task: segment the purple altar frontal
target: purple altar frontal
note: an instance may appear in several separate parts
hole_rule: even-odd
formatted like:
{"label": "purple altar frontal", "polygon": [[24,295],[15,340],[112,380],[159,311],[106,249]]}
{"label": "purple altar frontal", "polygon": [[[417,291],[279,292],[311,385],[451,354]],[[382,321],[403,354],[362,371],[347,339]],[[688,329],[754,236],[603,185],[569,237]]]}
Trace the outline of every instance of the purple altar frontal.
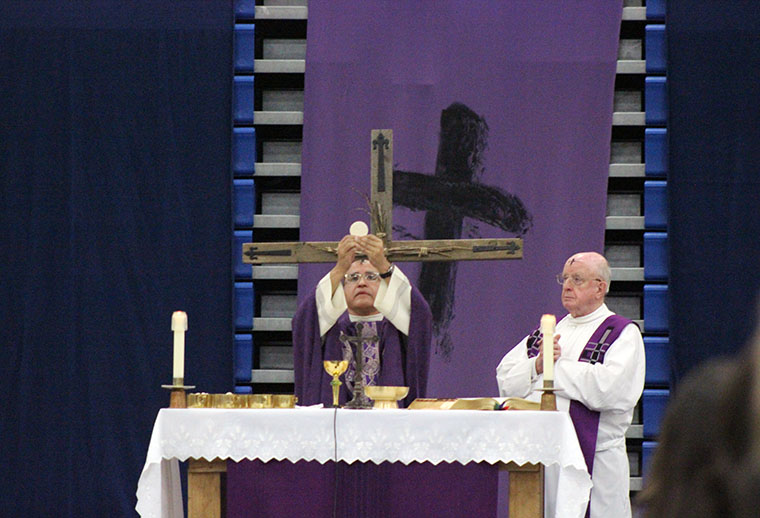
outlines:
{"label": "purple altar frontal", "polygon": [[498,466],[484,462],[463,464],[442,462],[436,465],[428,462],[413,462],[408,465],[386,462],[376,464],[371,462],[363,463],[328,462],[324,464],[314,461],[268,461],[227,462],[227,518],[260,517],[347,517],[384,518],[418,516],[455,517],[472,516],[497,516]]}

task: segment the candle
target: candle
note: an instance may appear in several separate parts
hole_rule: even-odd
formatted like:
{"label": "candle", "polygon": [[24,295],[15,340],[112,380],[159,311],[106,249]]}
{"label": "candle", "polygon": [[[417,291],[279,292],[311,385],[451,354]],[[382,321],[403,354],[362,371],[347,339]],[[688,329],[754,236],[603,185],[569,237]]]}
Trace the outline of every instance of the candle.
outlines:
{"label": "candle", "polygon": [[184,346],[185,332],[188,327],[187,314],[182,311],[175,311],[172,316],[172,321],[171,328],[174,333],[173,364],[173,379],[184,379]]}
{"label": "candle", "polygon": [[545,314],[541,316],[540,329],[543,336],[543,371],[544,381],[553,381],[554,377],[553,367],[554,367],[553,349],[554,339],[554,334],[556,319],[554,315],[549,314]]}

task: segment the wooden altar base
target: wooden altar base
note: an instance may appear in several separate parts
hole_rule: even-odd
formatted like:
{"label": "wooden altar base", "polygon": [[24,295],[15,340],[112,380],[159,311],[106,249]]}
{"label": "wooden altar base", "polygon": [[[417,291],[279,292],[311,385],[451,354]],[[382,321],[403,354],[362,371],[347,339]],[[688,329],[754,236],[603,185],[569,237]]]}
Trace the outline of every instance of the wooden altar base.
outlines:
{"label": "wooden altar base", "polygon": [[509,518],[544,518],[544,466],[539,464],[528,464],[518,465],[512,461],[508,463],[500,463],[500,469],[509,472]]}
{"label": "wooden altar base", "polygon": [[188,460],[188,518],[223,518],[226,514],[226,504],[225,500],[226,490],[226,472],[227,461],[217,458],[210,462],[203,459],[192,459]]}

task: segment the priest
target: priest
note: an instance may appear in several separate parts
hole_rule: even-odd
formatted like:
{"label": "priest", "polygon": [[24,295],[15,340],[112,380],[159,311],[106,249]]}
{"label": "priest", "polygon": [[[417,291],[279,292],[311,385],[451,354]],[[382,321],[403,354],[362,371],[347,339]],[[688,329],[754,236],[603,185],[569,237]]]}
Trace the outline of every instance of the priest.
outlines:
{"label": "priest", "polygon": [[[349,364],[341,389],[339,402],[344,404],[351,399],[353,387],[360,375],[364,385],[395,386],[409,386],[409,394],[400,405],[406,406],[418,397],[424,397],[427,383],[432,327],[432,314],[427,302],[399,268],[386,259],[382,239],[370,234],[365,236],[345,235],[338,244],[336,264],[319,282],[313,294],[302,301],[292,321],[294,356],[295,390],[299,405],[332,404],[331,378],[323,369],[323,360],[347,360]],[[356,371],[355,348],[361,346],[364,360],[361,373]]]}
{"label": "priest", "polygon": [[610,311],[604,302],[610,283],[610,269],[605,257],[595,252],[573,254],[566,262],[563,271],[557,278],[562,287],[562,305],[570,313],[557,323],[553,346],[544,344],[538,329],[527,336],[506,354],[496,369],[500,396],[523,397],[539,401],[543,382],[543,354],[554,354],[554,382],[558,410],[568,411],[573,421],[593,484],[587,518],[631,517],[629,494],[629,464],[626,448],[625,434],[631,423],[634,409],[643,391],[645,372],[645,357],[642,336],[636,324]]}

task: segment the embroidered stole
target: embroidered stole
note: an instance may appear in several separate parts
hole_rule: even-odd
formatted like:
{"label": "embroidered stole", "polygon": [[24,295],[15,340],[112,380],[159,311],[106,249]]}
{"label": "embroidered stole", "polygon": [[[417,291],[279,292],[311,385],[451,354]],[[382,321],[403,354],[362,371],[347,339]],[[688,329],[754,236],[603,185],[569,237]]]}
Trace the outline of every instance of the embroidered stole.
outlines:
{"label": "embroidered stole", "polygon": [[[351,392],[357,375],[356,368],[355,350],[358,344],[352,347],[351,342],[360,342],[363,354],[362,379],[363,386],[376,385],[380,367],[380,348],[377,321],[370,321],[366,322],[353,322],[348,325],[347,333],[341,332],[339,339],[342,345],[343,353],[343,359],[348,361],[348,367],[344,379],[347,387]],[[360,340],[349,340],[348,337],[360,337]]]}

